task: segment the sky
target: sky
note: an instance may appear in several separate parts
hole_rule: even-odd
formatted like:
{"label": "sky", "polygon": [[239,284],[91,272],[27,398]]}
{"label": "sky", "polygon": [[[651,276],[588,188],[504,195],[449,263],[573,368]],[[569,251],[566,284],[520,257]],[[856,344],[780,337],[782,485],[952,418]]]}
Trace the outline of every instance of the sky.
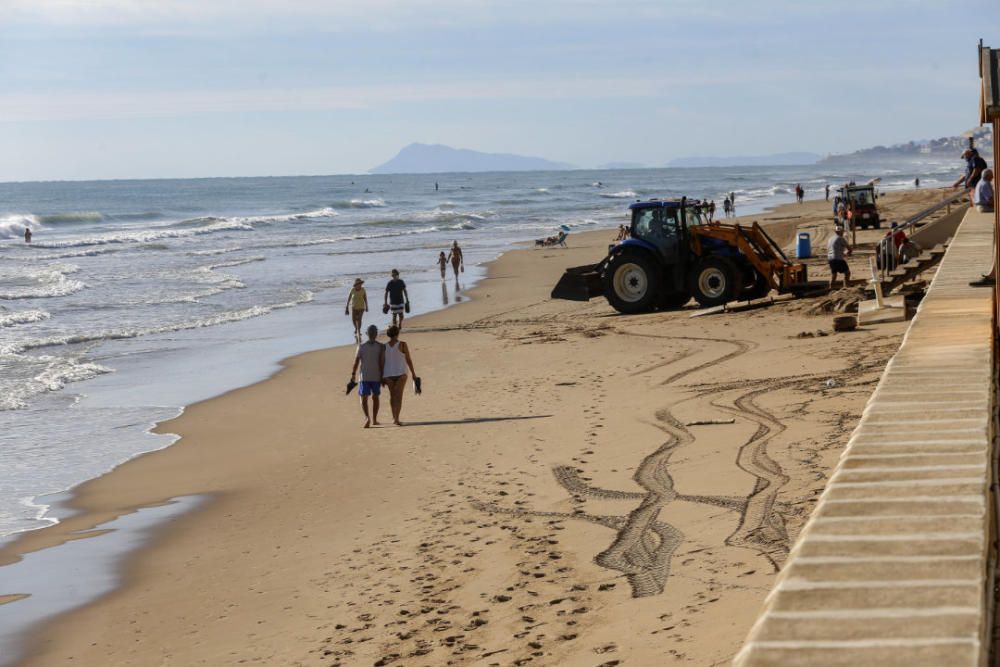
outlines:
{"label": "sky", "polygon": [[677,157],[763,154],[788,151],[845,152],[868,146],[958,134],[978,124],[977,40],[1000,47],[1000,3],[990,1],[854,0],[741,1],[669,0],[153,0],[0,0],[0,181],[365,173],[413,141],[543,157],[586,168],[618,160],[660,166]]}

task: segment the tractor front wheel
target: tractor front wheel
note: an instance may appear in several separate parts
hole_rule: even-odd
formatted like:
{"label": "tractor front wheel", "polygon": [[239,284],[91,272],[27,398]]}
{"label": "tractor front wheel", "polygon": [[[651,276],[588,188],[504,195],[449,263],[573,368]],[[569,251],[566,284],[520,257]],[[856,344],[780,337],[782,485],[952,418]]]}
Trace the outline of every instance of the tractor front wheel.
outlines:
{"label": "tractor front wheel", "polygon": [[604,292],[610,305],[623,314],[632,314],[651,311],[656,305],[662,286],[662,272],[658,263],[651,256],[625,253],[613,257],[608,263],[604,272]]}
{"label": "tractor front wheel", "polygon": [[697,264],[691,275],[690,281],[692,294],[702,307],[709,307],[721,305],[731,300],[742,291],[742,281],[737,268],[726,259],[718,257],[706,257]]}

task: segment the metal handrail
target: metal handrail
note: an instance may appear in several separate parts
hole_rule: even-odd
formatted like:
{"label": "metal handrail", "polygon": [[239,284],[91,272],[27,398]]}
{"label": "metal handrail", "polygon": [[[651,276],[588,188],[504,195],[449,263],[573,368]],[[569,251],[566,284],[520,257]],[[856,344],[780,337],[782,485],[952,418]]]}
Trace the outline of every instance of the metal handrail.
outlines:
{"label": "metal handrail", "polygon": [[[915,214],[902,223],[897,225],[896,231],[906,231],[912,229],[917,223],[938,211],[946,207],[950,210],[950,206],[966,198],[969,194],[964,189],[949,195],[941,201]],[[887,274],[900,265],[900,259],[899,251],[891,240],[887,242],[884,240],[892,237],[888,235],[878,241],[876,248],[881,281],[885,282]]]}

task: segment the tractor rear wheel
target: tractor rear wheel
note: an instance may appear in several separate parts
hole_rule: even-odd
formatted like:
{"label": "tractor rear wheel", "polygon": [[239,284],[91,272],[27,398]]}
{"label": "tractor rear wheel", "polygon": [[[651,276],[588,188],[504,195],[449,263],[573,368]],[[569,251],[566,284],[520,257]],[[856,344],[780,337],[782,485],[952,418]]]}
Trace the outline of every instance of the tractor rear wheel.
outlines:
{"label": "tractor rear wheel", "polygon": [[604,292],[610,305],[623,314],[632,314],[650,311],[655,307],[662,291],[662,271],[657,261],[648,255],[625,253],[613,257],[608,263],[604,272]]}
{"label": "tractor rear wheel", "polygon": [[767,296],[771,290],[771,286],[767,280],[758,272],[754,269],[752,273],[753,278],[751,283],[744,288],[743,292],[740,296],[741,300],[751,300]]}
{"label": "tractor rear wheel", "polygon": [[740,271],[729,261],[723,258],[710,256],[703,259],[697,264],[690,277],[691,291],[693,296],[703,308],[721,305],[731,300],[742,292],[742,281]]}

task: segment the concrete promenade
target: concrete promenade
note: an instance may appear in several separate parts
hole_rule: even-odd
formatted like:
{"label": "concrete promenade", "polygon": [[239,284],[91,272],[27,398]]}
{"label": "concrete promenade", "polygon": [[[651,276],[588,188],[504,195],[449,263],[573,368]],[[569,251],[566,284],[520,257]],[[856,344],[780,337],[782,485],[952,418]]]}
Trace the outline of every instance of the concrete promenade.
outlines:
{"label": "concrete promenade", "polygon": [[991,595],[986,580],[994,524],[989,489],[991,479],[993,382],[992,289],[969,287],[967,283],[990,269],[993,249],[993,215],[969,211],[959,228],[897,354],[888,365],[825,490],[795,546],[745,644],[733,663],[738,667],[783,666],[978,667],[986,664]]}

